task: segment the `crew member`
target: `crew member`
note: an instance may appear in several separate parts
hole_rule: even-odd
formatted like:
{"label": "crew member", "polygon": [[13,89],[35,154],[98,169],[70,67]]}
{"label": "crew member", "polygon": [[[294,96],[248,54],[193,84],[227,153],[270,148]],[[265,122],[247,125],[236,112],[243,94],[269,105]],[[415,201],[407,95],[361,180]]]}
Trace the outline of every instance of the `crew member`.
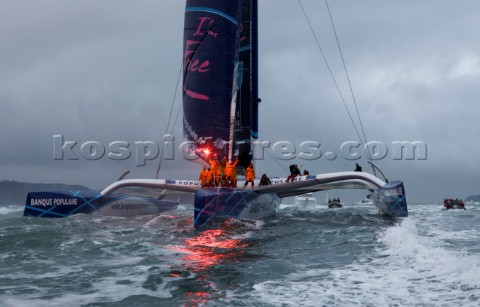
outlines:
{"label": "crew member", "polygon": [[301,175],[301,173],[296,164],[293,164],[289,166],[290,174],[287,178],[286,182],[290,182],[289,181],[293,182],[294,178],[298,175]]}
{"label": "crew member", "polygon": [[249,182],[251,182],[252,188],[253,190],[254,188],[254,186],[255,172],[252,164],[250,162],[250,164],[245,171],[245,175],[246,179],[244,186],[245,189]]}
{"label": "crew member", "polygon": [[228,162],[225,168],[225,176],[226,186],[228,187],[232,187],[236,188],[236,167],[240,160],[239,161],[238,156],[235,161],[232,161]]}
{"label": "crew member", "polygon": [[210,170],[212,174],[213,178],[213,186],[218,186],[220,183],[220,177],[221,179],[220,170],[220,163],[219,163],[217,155],[215,154],[213,159],[208,161],[210,165]]}
{"label": "crew member", "polygon": [[206,166],[203,166],[203,169],[200,174],[199,179],[201,182],[201,184],[202,188],[207,187],[209,184],[209,172],[206,168]]}
{"label": "crew member", "polygon": [[209,187],[213,187],[214,185],[214,174],[210,166],[208,169],[208,185]]}
{"label": "crew member", "polygon": [[263,174],[260,181],[259,186],[271,185],[271,181],[267,175],[265,174]]}
{"label": "crew member", "polygon": [[227,162],[226,157],[224,157],[221,162],[219,166],[220,180],[221,186],[224,187],[226,186],[225,173],[226,166]]}
{"label": "crew member", "polygon": [[356,162],[356,166],[354,171],[357,172],[362,172],[362,167],[357,163]]}

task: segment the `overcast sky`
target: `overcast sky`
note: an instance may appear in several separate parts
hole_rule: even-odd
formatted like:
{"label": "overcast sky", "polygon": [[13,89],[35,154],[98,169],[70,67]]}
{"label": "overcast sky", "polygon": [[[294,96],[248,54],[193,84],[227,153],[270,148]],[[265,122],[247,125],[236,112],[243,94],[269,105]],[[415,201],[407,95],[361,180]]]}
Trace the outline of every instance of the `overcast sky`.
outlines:
{"label": "overcast sky", "polygon": [[[100,189],[109,184],[129,168],[132,172],[131,177],[154,178],[159,160],[149,161],[142,167],[136,167],[134,141],[151,141],[161,145],[175,92],[182,55],[184,0],[140,0],[132,1],[110,0],[0,0],[0,145],[0,179],[34,182],[65,182]],[[480,134],[480,39],[479,1],[394,1],[329,1],[367,139],[385,144],[390,150],[386,157],[376,162],[389,178],[404,180],[407,194],[411,201],[440,201],[445,197],[463,197],[480,193]],[[339,150],[342,143],[358,139],[297,0],[260,0],[260,140],[292,142],[298,149],[301,142],[310,141],[321,143],[322,157],[313,161],[299,159],[274,161],[267,153],[264,161],[257,161],[257,173],[267,173],[271,176],[285,176],[289,164],[296,163],[312,173],[352,170],[356,161],[369,171],[365,158],[355,161],[342,158]],[[303,4],[348,105],[352,108],[350,93],[324,1],[302,0]],[[89,161],[81,155],[80,146],[89,140],[107,145],[114,141],[130,142],[132,155],[128,160],[113,160],[106,157]],[[175,159],[163,162],[160,178],[197,179],[199,165],[181,159],[181,155],[175,148]],[[391,145],[394,141],[421,141],[427,145],[427,157],[423,160],[393,160]],[[54,160],[54,135],[61,135],[68,141],[75,141],[78,160],[69,160],[70,152],[64,152],[64,160]],[[179,119],[174,131],[176,149],[182,140],[182,125]],[[178,91],[173,112],[175,116],[182,97]],[[326,152],[338,153],[337,159],[330,160],[325,157]],[[271,148],[265,151],[275,155]]]}

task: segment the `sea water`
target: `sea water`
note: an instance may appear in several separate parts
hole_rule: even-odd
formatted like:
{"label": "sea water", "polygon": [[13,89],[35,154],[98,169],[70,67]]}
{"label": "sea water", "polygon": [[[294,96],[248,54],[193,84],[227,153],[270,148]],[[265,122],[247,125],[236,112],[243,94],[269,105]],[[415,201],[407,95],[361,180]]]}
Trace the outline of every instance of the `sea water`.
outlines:
{"label": "sea water", "polygon": [[442,210],[442,204],[418,204],[409,206],[410,217],[395,219],[382,217],[372,205],[347,205],[339,209],[329,209],[324,205],[302,211],[292,206],[282,206],[275,217],[262,221],[240,221],[232,219],[214,222],[205,229],[193,230],[192,205],[180,205],[178,210],[167,215],[126,218],[78,215],[60,219],[22,217],[23,209],[15,205],[0,206],[0,306],[277,306],[480,306],[480,206],[467,206],[467,210]]}

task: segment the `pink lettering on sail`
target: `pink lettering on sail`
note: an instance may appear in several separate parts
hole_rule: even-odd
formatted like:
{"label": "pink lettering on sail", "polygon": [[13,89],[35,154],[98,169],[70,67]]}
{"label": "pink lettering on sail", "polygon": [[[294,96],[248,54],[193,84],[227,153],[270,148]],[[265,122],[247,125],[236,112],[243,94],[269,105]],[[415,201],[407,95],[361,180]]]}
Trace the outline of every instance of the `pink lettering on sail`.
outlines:
{"label": "pink lettering on sail", "polygon": [[199,18],[200,22],[198,26],[196,31],[193,36],[201,36],[205,35],[201,32],[201,29],[204,23],[205,22],[209,20],[210,20],[210,25],[214,23],[214,22],[215,21],[208,17],[201,17]]}
{"label": "pink lettering on sail", "polygon": [[205,60],[201,62],[201,65],[199,59],[195,59],[192,64],[191,59],[196,52],[197,49],[201,43],[202,42],[191,40],[186,40],[185,44],[184,63],[184,69],[187,71],[193,71],[191,72],[197,71],[201,73],[203,73],[209,71],[209,64],[210,64],[209,60]]}
{"label": "pink lettering on sail", "polygon": [[[195,58],[195,54],[202,43],[202,39],[198,40],[191,40],[187,39],[185,42],[184,63],[184,71],[186,72],[205,73],[210,71],[210,61],[207,59],[201,59]],[[211,28],[215,21],[214,19],[207,17],[200,17],[198,26],[192,37],[199,36],[205,37],[205,35],[215,38],[217,37],[218,33],[217,33],[208,29],[201,30],[205,26]],[[210,100],[210,97],[206,95],[187,89],[184,85],[184,90],[187,95],[192,98],[202,100]]]}
{"label": "pink lettering on sail", "polygon": [[205,100],[209,100],[210,98],[208,96],[198,93],[195,92],[190,90],[185,87],[184,86],[185,93],[190,97],[196,99]]}

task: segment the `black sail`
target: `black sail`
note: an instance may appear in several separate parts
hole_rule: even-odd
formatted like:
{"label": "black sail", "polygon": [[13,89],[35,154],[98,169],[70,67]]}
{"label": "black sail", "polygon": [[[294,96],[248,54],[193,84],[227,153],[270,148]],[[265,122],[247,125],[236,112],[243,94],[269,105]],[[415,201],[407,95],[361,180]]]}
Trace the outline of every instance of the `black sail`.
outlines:
{"label": "black sail", "polygon": [[256,105],[259,101],[256,80],[256,49],[254,42],[256,23],[252,21],[252,11],[256,10],[256,1],[248,0],[224,1],[202,0],[187,0],[185,15],[184,40],[183,92],[184,126],[184,135],[189,144],[190,149],[201,155],[208,150],[218,155],[219,159],[232,159],[236,156],[241,158],[242,166],[251,162],[251,139],[258,136]]}

